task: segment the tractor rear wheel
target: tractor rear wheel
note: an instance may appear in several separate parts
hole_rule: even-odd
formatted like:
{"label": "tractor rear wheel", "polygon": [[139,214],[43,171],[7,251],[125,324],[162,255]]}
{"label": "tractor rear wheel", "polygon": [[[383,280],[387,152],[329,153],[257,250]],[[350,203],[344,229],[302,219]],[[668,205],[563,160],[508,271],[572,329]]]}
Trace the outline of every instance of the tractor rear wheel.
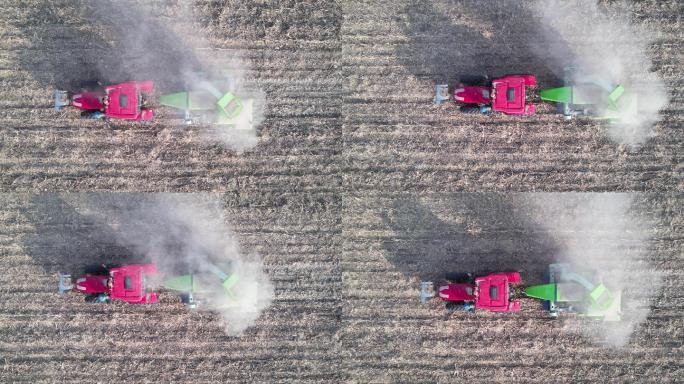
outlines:
{"label": "tractor rear wheel", "polygon": [[460,112],[466,114],[480,114],[481,112],[480,107],[476,105],[464,105],[459,108]]}
{"label": "tractor rear wheel", "polygon": [[151,93],[141,93],[140,102],[140,107],[146,109],[157,109],[161,106],[158,102],[159,97],[157,94]]}
{"label": "tractor rear wheel", "polygon": [[541,98],[537,89],[531,88],[527,88],[525,96],[525,100],[527,104],[538,104],[542,102]]}
{"label": "tractor rear wheel", "polygon": [[99,302],[98,299],[98,295],[96,294],[90,294],[92,295],[87,295],[84,300],[87,303],[95,303]]}

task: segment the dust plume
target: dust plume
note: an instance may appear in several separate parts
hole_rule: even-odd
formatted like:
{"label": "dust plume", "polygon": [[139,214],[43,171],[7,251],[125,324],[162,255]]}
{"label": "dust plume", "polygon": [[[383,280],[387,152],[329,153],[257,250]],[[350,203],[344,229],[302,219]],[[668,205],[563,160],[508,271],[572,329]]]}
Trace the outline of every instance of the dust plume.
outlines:
{"label": "dust plume", "polygon": [[[219,201],[213,195],[161,194],[89,194],[84,200],[80,197],[74,203],[84,214],[96,216],[111,226],[120,244],[157,265],[161,279],[193,272],[202,285],[219,287],[198,297],[203,302],[200,308],[208,308],[221,314],[227,334],[237,335],[255,323],[260,314],[270,305],[273,297],[273,286],[263,270],[263,264],[258,254],[247,254],[241,249],[236,237],[228,227]],[[220,281],[214,273],[217,268],[227,274],[235,274],[239,280],[231,289],[234,297],[225,294],[220,285]]]}
{"label": "dust plume", "polygon": [[628,194],[569,194],[543,194],[532,199],[538,210],[537,219],[541,226],[557,236],[556,241],[559,251],[557,258],[558,262],[568,263],[577,268],[597,271],[599,279],[614,292],[622,291],[622,322],[566,322],[567,327],[584,333],[610,346],[624,346],[629,342],[631,334],[648,316],[651,304],[661,284],[661,276],[648,262],[647,251],[650,240],[648,236],[648,225],[636,215],[632,207],[633,197]]}
{"label": "dust plume", "polygon": [[[189,2],[180,2],[173,7],[181,8],[171,12],[183,17],[165,18],[170,9],[153,9],[159,5],[142,2],[121,1],[117,2],[95,2],[92,14],[95,21],[103,23],[110,32],[109,39],[113,40],[113,50],[117,55],[100,66],[99,71],[120,81],[135,80],[154,80],[158,95],[186,91],[200,91],[218,100],[227,92],[233,93],[242,99],[245,112],[249,108],[253,110],[251,119],[246,112],[229,124],[216,123],[216,111],[198,112],[191,122],[201,127],[200,136],[207,141],[219,141],[239,153],[257,145],[257,128],[263,119],[263,110],[265,106],[265,93],[252,81],[248,81],[249,66],[238,49],[227,49],[213,50],[211,41],[205,34],[206,27],[199,21],[194,9]],[[175,115],[182,122],[183,113],[168,107],[158,107],[157,111],[164,115]]]}
{"label": "dust plume", "polygon": [[[648,45],[657,38],[657,32],[649,30],[644,26],[630,23],[628,9],[617,7],[605,8],[590,0],[538,0],[534,5],[533,10],[543,26],[539,32],[542,40],[549,36],[556,36],[564,40],[561,45],[548,41],[540,43],[536,48],[539,57],[553,59],[558,77],[563,77],[562,68],[571,66],[573,80],[588,79],[608,92],[621,83],[628,92],[636,96],[636,106],[622,108],[616,121],[608,127],[608,136],[617,143],[637,147],[653,135],[652,127],[659,120],[659,112],[669,101],[664,82],[652,68],[652,62],[648,55]],[[563,52],[557,47],[564,47]]]}

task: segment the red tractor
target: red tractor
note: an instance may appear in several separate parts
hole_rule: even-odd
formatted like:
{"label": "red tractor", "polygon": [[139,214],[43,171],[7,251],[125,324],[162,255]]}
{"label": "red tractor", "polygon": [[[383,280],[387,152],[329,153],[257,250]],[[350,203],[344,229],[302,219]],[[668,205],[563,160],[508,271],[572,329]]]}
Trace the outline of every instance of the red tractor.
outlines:
{"label": "red tractor", "polygon": [[[536,87],[537,83],[535,75],[509,75],[492,80],[490,84],[486,80],[467,85],[461,82],[453,92],[453,101],[460,105],[460,111],[467,113],[477,112],[488,113],[492,111],[499,112],[509,115],[534,115],[536,105],[527,103],[526,87]],[[436,104],[440,104],[450,99],[448,85],[444,84],[435,85],[436,94],[434,100]]]}
{"label": "red tractor", "polygon": [[158,293],[147,289],[148,277],[157,273],[156,265],[152,264],[136,264],[119,267],[100,266],[96,268],[92,268],[73,282],[70,275],[60,273],[59,290],[61,294],[72,290],[86,294],[86,302],[109,302],[113,300],[119,300],[134,304],[156,303],[158,299]]}
{"label": "red tractor", "polygon": [[473,278],[472,274],[455,274],[447,275],[445,283],[436,285],[431,282],[421,282],[421,302],[426,303],[431,297],[438,296],[444,300],[448,311],[474,311],[478,308],[494,312],[515,312],[520,310],[521,305],[519,300],[512,300],[512,286],[521,284],[521,278],[519,272],[503,272],[501,273],[493,273],[483,276]]}
{"label": "red tractor", "polygon": [[55,109],[60,110],[66,106],[70,106],[82,110],[81,116],[85,118],[100,119],[108,118],[141,121],[148,121],[153,119],[155,113],[146,105],[154,89],[153,81],[132,81],[103,87],[99,85],[85,88],[78,92],[73,93],[61,90],[55,91]]}

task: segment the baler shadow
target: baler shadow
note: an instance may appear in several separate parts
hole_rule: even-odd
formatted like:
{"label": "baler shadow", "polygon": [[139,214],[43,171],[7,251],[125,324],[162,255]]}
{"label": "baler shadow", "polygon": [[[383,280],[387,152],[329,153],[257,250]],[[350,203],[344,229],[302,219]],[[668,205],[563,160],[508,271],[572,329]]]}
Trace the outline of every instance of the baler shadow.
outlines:
{"label": "baler shadow", "polygon": [[519,205],[516,198],[508,194],[476,193],[441,195],[426,202],[413,197],[397,199],[388,213],[383,216],[384,223],[394,231],[395,239],[384,243],[390,262],[408,278],[417,276],[423,280],[439,280],[448,272],[469,272],[479,274],[491,272],[519,271],[527,284],[541,283],[545,281],[549,265],[557,254],[557,247],[553,240],[540,234],[540,230],[525,216],[525,204]]}

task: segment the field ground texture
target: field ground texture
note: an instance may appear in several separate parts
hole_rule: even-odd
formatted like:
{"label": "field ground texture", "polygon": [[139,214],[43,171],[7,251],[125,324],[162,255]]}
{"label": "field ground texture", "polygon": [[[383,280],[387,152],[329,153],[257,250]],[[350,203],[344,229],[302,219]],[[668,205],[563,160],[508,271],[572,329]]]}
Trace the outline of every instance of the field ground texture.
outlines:
{"label": "field ground texture", "polygon": [[[684,377],[683,346],[681,149],[683,140],[682,5],[679,1],[645,1],[630,5],[632,21],[657,27],[661,34],[648,48],[656,72],[665,80],[671,100],[654,130],[656,135],[636,150],[609,141],[601,124],[584,121],[567,122],[550,115],[529,118],[466,116],[431,104],[433,82],[477,69],[497,76],[506,72],[534,72],[543,83],[555,80],[544,62],[531,58],[524,41],[536,30],[514,20],[528,20],[525,5],[506,10],[497,2],[453,1],[431,6],[422,2],[320,1],[124,1],[126,11],[98,8],[98,1],[0,1],[0,190],[0,262],[0,382],[102,381],[369,382],[533,382],[630,381],[679,382]],[[275,286],[275,302],[242,337],[226,337],[216,315],[186,311],[179,303],[167,302],[155,307],[85,305],[79,298],[56,295],[56,272],[88,262],[128,258],[129,251],[116,242],[110,223],[93,221],[62,195],[40,194],[36,191],[217,192],[226,217],[245,249],[260,253]],[[523,302],[524,312],[513,316],[446,314],[437,301],[422,307],[417,298],[418,279],[439,277],[447,268],[516,268],[536,280],[554,257],[562,231],[539,227],[526,217],[535,195],[486,194],[482,191],[634,191],[633,212],[644,221],[643,261],[663,274],[647,320],[638,327],[625,348],[604,347],[590,337],[544,317],[534,302]],[[190,70],[206,66],[242,72],[244,87],[265,92],[266,106],[257,146],[240,153],[202,137],[206,127],[188,127],[166,112],[151,124],[81,121],[75,113],[52,111],[52,90],[84,78],[111,81],[152,78],[162,90],[176,87],[175,65]],[[125,29],[139,30],[141,21],[152,44],[119,40]],[[491,57],[505,51],[505,62]],[[561,202],[568,195],[550,195]],[[235,54],[247,65],[234,63]]]}
{"label": "field ground texture", "polygon": [[[340,354],[335,342],[339,329],[341,286],[338,252],[340,248],[339,198],[324,193],[307,195],[281,193],[244,196],[224,195],[220,199],[243,247],[261,254],[275,288],[275,300],[254,326],[241,337],[227,337],[217,315],[189,311],[177,300],[163,297],[161,305],[137,306],[120,303],[104,306],[87,305],[79,295],[61,297],[56,292],[57,271],[75,272],[87,265],[102,263],[119,264],[141,260],[140,255],[118,242],[111,220],[100,221],[82,213],[82,209],[58,195],[2,195],[2,272],[0,298],[0,352],[3,362],[0,374],[3,382],[26,381],[132,381],[136,382],[215,381],[257,382],[266,380],[334,382],[340,377]],[[133,194],[125,200],[140,200],[146,197]]]}
{"label": "field ground texture", "polygon": [[[640,2],[632,6],[634,22],[656,28],[660,33],[647,51],[671,98],[654,130],[656,135],[636,151],[608,140],[603,124],[584,121],[566,122],[555,116],[543,115],[533,118],[458,115],[452,106],[437,108],[431,104],[434,82],[449,80],[452,84],[462,75],[472,73],[494,76],[512,72],[535,72],[543,85],[553,85],[559,68],[531,53],[527,41],[538,34],[533,17],[521,6],[503,9],[505,1],[477,7],[478,2],[463,1],[432,6],[411,2],[292,2],[197,1],[189,8],[186,2],[156,1],[144,7],[149,16],[140,16],[143,3],[122,2],[129,7],[99,10],[93,3],[76,1],[2,1],[3,39],[0,48],[0,79],[2,83],[0,151],[3,190],[118,190],[153,191],[340,190],[343,182],[346,190],[453,191],[511,190],[596,191],[674,191],[681,188],[682,98],[681,2]],[[209,69],[240,71],[246,88],[260,88],[266,95],[266,108],[257,146],[239,155],[217,142],[201,140],[203,127],[186,127],[179,119],[164,113],[152,124],[81,121],[75,115],[51,110],[53,88],[68,87],[83,79],[114,81],[149,78],[155,80],[160,91],[176,89],[184,71]],[[138,39],[120,30],[141,32]],[[247,65],[235,64],[236,56]]]}
{"label": "field ground texture", "polygon": [[[155,306],[86,304],[79,295],[58,296],[56,271],[76,271],[86,264],[130,262],[141,256],[117,241],[114,219],[94,220],[77,203],[88,198],[71,193],[65,195],[3,194],[0,241],[3,268],[0,277],[0,326],[3,381],[124,380],[142,381],[443,382],[466,379],[478,382],[527,381],[631,381],[675,382],[682,377],[682,246],[682,195],[632,194],[630,212],[643,226],[608,236],[609,250],[616,258],[604,272],[610,275],[619,270],[628,271],[626,295],[651,311],[622,348],[607,346],[591,332],[595,322],[571,318],[561,322],[546,318],[539,303],[525,299],[521,314],[447,314],[437,299],[423,307],[418,301],[418,280],[439,279],[447,271],[520,270],[527,284],[540,283],[548,264],[564,251],[563,236],[596,239],[595,228],[543,226],[545,214],[561,215],[594,195],[460,193],[417,195],[402,193],[351,194],[342,199],[330,194],[218,194],[225,215],[245,250],[259,252],[275,288],[274,302],[241,337],[227,337],[216,314],[188,311],[169,293]],[[648,279],[655,268],[661,279],[654,292],[643,292],[653,286]],[[148,194],[129,194],[119,198],[130,201],[149,198]],[[651,296],[650,302],[637,302],[644,295]]]}

